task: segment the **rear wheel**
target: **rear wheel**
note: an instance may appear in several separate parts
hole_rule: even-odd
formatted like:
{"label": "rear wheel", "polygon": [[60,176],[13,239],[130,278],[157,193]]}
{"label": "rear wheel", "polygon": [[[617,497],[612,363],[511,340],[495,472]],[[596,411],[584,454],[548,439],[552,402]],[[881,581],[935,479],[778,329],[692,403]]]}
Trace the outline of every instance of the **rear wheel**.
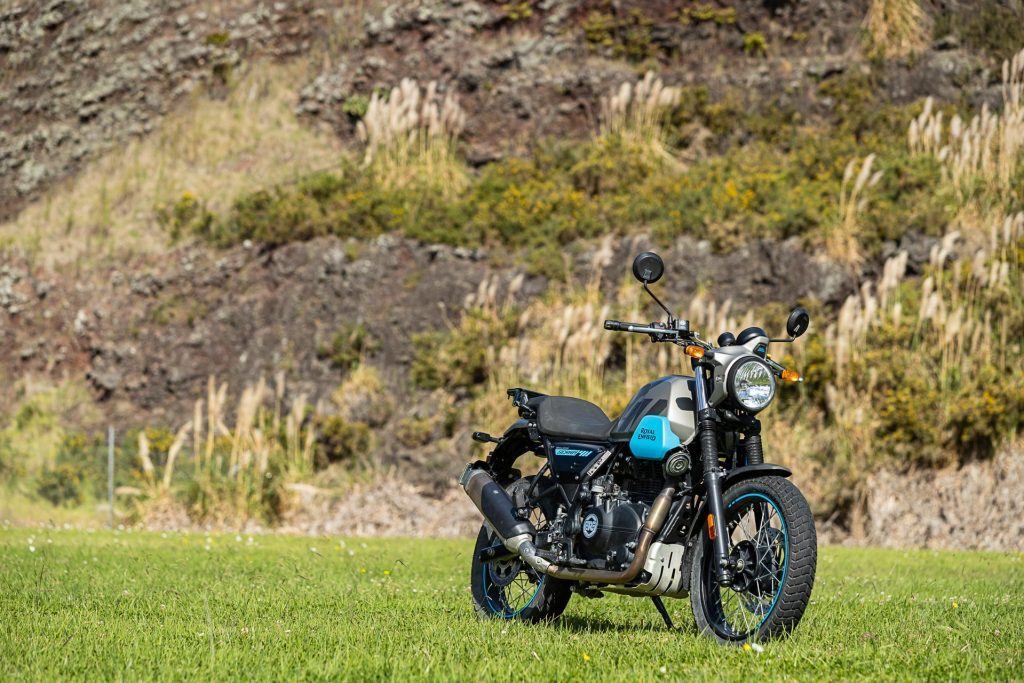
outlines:
{"label": "rear wheel", "polygon": [[808,604],[815,576],[816,562],[816,534],[810,509],[797,487],[787,480],[777,477],[764,477],[741,482],[725,492],[724,502],[733,558],[742,560],[742,568],[728,585],[720,585],[716,576],[713,548],[705,533],[697,547],[691,567],[691,604],[698,629],[713,635],[722,642],[739,644],[751,640],[769,639],[786,635],[796,627]]}
{"label": "rear wheel", "polygon": [[[515,619],[532,622],[555,619],[563,612],[571,596],[571,583],[540,574],[516,557],[484,563],[478,560],[480,551],[489,547],[503,547],[502,542],[486,525],[482,525],[474,550],[472,563],[471,586],[476,613],[483,618]],[[545,501],[531,510],[530,520],[540,532],[557,512]],[[523,477],[505,488],[518,506],[525,506],[526,494],[534,477]],[[544,478],[537,486],[544,489]]]}

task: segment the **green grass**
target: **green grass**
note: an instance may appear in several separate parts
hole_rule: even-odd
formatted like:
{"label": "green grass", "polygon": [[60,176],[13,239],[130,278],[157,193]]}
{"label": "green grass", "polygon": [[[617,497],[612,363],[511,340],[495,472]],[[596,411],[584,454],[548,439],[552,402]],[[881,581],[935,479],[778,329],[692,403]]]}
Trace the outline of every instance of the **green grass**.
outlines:
{"label": "green grass", "polygon": [[1024,561],[1023,555],[823,548],[812,603],[797,633],[788,641],[766,644],[763,653],[719,646],[693,632],[688,601],[668,603],[680,630],[667,632],[650,602],[618,596],[589,601],[575,597],[559,623],[533,626],[476,620],[471,609],[467,572],[471,541],[377,540],[248,536],[0,529],[0,679],[290,679],[385,680],[394,679],[521,680],[786,679],[1021,679],[1024,675]]}

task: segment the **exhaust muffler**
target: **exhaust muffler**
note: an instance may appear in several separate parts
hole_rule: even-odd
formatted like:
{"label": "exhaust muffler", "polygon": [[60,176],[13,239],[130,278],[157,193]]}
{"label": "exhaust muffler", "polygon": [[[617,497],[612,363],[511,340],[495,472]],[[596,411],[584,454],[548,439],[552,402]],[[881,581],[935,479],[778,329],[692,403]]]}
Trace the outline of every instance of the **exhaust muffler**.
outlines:
{"label": "exhaust muffler", "polygon": [[468,468],[460,478],[459,482],[487,522],[510,551],[517,552],[517,547],[509,546],[509,540],[525,536],[533,540],[537,531],[531,521],[521,519],[516,513],[516,506],[506,491],[484,470]]}
{"label": "exhaust muffler", "polygon": [[486,471],[469,465],[458,481],[465,491],[508,550],[519,555],[522,560],[539,572],[560,579],[593,583],[616,584],[628,584],[636,578],[644,566],[652,543],[663,526],[671,505],[674,488],[667,487],[657,496],[641,529],[632,561],[623,571],[614,571],[556,565],[539,555],[534,543],[536,530],[532,523],[519,517],[516,513],[516,506],[505,490]]}

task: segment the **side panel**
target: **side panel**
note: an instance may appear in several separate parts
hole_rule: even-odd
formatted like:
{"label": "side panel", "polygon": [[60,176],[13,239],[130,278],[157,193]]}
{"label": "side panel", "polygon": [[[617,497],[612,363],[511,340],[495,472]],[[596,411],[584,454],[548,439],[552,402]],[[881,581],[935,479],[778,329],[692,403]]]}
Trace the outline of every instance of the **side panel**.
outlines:
{"label": "side panel", "polygon": [[681,376],[667,376],[650,383],[641,388],[627,406],[622,415],[612,427],[611,438],[616,441],[626,441],[630,440],[642,419],[648,416],[661,416],[667,418],[672,430],[682,443],[687,444],[693,441],[696,431],[696,422],[693,377]]}
{"label": "side panel", "polygon": [[557,480],[561,483],[571,483],[579,480],[580,476],[592,462],[608,449],[604,445],[588,443],[562,441],[550,443],[552,453],[551,462]]}

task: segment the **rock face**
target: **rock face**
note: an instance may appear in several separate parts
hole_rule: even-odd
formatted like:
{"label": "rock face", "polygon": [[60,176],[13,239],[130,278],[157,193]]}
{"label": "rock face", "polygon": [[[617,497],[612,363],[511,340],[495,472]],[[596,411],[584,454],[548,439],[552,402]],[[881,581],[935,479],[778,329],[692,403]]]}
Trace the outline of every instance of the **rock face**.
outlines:
{"label": "rock face", "polygon": [[969,463],[957,469],[899,474],[883,471],[871,477],[868,486],[869,520],[865,542],[888,547],[925,547],[934,549],[1024,551],[1024,445],[1019,444],[1000,453],[992,461]]}
{"label": "rock face", "polygon": [[[239,387],[261,375],[271,376],[286,365],[294,367],[295,391],[315,399],[329,395],[343,375],[319,355],[336,331],[360,322],[377,344],[370,362],[401,379],[412,356],[411,335],[445,328],[460,315],[467,296],[477,291],[481,281],[495,282],[497,300],[505,300],[511,281],[518,280],[516,295],[526,301],[548,289],[547,280],[484,260],[480,252],[384,235],[368,243],[325,237],[268,251],[250,245],[219,252],[184,246],[161,258],[141,257],[117,270],[84,275],[72,283],[15,261],[0,266],[0,367],[15,375],[31,372],[67,377],[69,370],[87,379],[101,398],[126,409],[120,418],[187,414],[189,402],[201,393],[210,374]],[[684,305],[702,283],[713,282],[712,298],[744,308],[786,298],[841,298],[853,285],[844,271],[803,253],[795,245],[755,243],[726,254],[712,254],[707,245],[684,236],[663,256],[672,264],[673,280],[665,284],[668,300]],[[603,282],[619,283],[634,253],[648,246],[644,236],[616,240],[605,259]],[[581,253],[581,274],[594,254]]]}
{"label": "rock face", "polygon": [[[361,322],[376,343],[370,361],[399,383],[412,356],[411,335],[444,328],[444,320],[457,317],[465,299],[487,277],[495,278],[501,294],[518,272],[510,268],[495,268],[458,250],[383,236],[370,243],[343,242],[335,238],[324,238],[267,252],[245,246],[221,254],[183,247],[166,258],[139,261],[119,270],[51,287],[42,274],[13,266],[0,266],[0,357],[5,370],[14,376],[29,373],[85,378],[111,418],[138,424],[186,415],[211,374],[238,389],[262,375],[270,377],[285,368],[292,394],[306,393],[313,401],[330,396],[344,375],[321,352],[336,332]],[[542,280],[526,279],[520,290],[525,297],[535,296],[547,285]]]}
{"label": "rock face", "polygon": [[[469,118],[463,137],[469,161],[480,164],[523,149],[545,138],[588,135],[596,127],[601,97],[650,66],[656,68],[667,83],[705,85],[714,96],[726,90],[807,114],[827,113],[828,103],[814,98],[819,82],[859,67],[855,55],[864,3],[738,1],[708,14],[667,2],[557,0],[517,3],[434,0],[343,6],[322,0],[270,3],[247,0],[216,5],[180,0],[159,3],[68,0],[7,5],[0,12],[0,178],[0,221],[11,217],[29,199],[78,169],[86,159],[152,128],[155,120],[200,84],[217,94],[241,61],[262,57],[308,59],[316,66],[296,105],[305,117],[329,123],[343,137],[353,136],[358,101],[407,77],[438,81],[440,91],[456,90]],[[911,65],[893,65],[882,72],[882,87],[897,102],[932,93],[953,101],[965,88],[983,93],[988,76],[975,58],[944,43]],[[769,48],[762,54],[743,49],[745,36],[761,35]]]}
{"label": "rock face", "polygon": [[150,131],[156,119],[199,84],[225,82],[242,56],[290,57],[308,48],[312,8],[309,2],[267,4],[254,2],[231,3],[215,12],[204,3],[170,0],[163,2],[84,2],[80,0],[52,0],[45,2],[6,4],[0,11],[0,115],[0,221],[11,217],[29,197],[78,169],[83,161],[133,136]]}
{"label": "rock face", "polygon": [[[706,86],[711,94],[742,93],[748,104],[772,102],[806,116],[829,113],[829,101],[814,97],[823,80],[861,69],[858,44],[866,3],[737,1],[720,8],[704,3],[697,9],[667,2],[602,2],[594,0],[547,0],[519,5],[437,0],[390,4],[364,18],[362,42],[316,75],[300,95],[299,112],[331,123],[342,136],[352,135],[355,120],[344,107],[350,99],[393,87],[404,77],[438,81],[440,90],[454,89],[469,116],[464,136],[470,160],[483,163],[507,153],[519,153],[539,140],[587,134],[597,126],[601,98],[613,88],[636,79],[638,70],[654,67],[668,84]],[[920,62],[883,68],[881,88],[897,103],[931,94],[954,102],[966,88],[983,90],[987,77],[979,59],[959,50],[930,52]],[[746,37],[762,35],[768,48],[762,54],[743,48]]]}

